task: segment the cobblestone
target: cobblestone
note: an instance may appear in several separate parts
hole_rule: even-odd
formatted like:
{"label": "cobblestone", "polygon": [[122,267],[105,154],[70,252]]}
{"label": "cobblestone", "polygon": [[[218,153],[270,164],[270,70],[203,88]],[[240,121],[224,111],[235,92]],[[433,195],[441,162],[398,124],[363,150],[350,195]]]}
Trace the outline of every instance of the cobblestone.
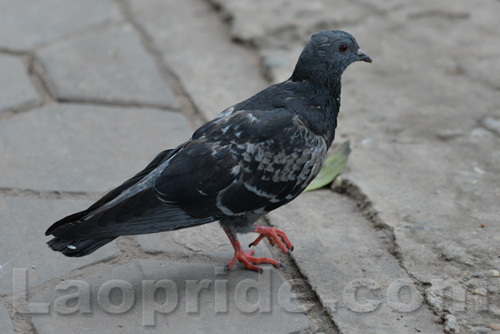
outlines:
{"label": "cobblestone", "polygon": [[187,122],[183,116],[177,113],[152,109],[105,107],[83,105],[65,104],[50,106],[31,111],[0,123],[0,169],[4,172],[0,173],[0,187],[28,189],[39,191],[92,192],[103,192],[115,187],[146,166],[159,151],[176,146],[189,138],[190,130]]}
{"label": "cobblestone", "polygon": [[119,12],[112,0],[77,0],[73,1],[55,0],[40,0],[35,2],[27,0],[14,1],[6,0],[0,0],[0,11],[2,15],[0,22],[0,48],[8,49],[14,51],[23,51],[30,50],[38,46],[94,26],[115,20],[120,18]]}
{"label": "cobblestone", "polygon": [[39,50],[37,54],[47,73],[51,88],[56,98],[71,101],[96,101],[110,103],[148,105],[176,108],[178,106],[170,89],[163,80],[153,59],[143,48],[138,37],[131,26],[125,25],[112,26],[82,34],[74,38],[51,44],[45,48]]}
{"label": "cobblestone", "polygon": [[[27,329],[41,333],[90,331],[112,333],[163,332],[167,329],[201,332],[305,332],[337,333],[334,322],[342,333],[403,333],[484,332],[498,324],[497,300],[499,291],[498,214],[500,159],[497,121],[500,117],[498,50],[498,0],[395,1],[314,1],[154,0],[40,0],[36,2],[0,0],[0,203],[0,333]],[[261,73],[274,82],[288,78],[305,41],[317,30],[334,28],[350,31],[375,62],[369,66],[352,65],[343,76],[342,106],[336,139],[351,139],[353,153],[343,174],[342,195],[324,191],[308,194],[271,215],[271,223],[284,229],[295,244],[291,269],[281,272],[271,269],[271,312],[244,312],[236,300],[260,301],[253,292],[236,290],[238,284],[259,275],[237,268],[225,275],[214,275],[215,266],[224,266],[234,253],[217,223],[174,232],[120,239],[86,258],[68,259],[47,249],[43,232],[55,220],[79,210],[144,167],[160,151],[185,141],[192,131],[184,115],[196,125],[269,85]],[[113,315],[101,308],[95,294],[105,281],[116,279],[131,283],[136,301],[140,300],[143,279],[173,281],[179,289],[179,306],[168,315],[156,314],[156,328],[143,327],[143,310],[139,303],[123,314]],[[56,285],[69,279],[88,280],[94,296],[91,302],[94,313],[61,314],[52,301],[75,290],[55,291]],[[299,289],[308,291],[309,300],[299,300],[302,308],[311,303],[325,315],[307,311],[289,312],[276,299],[276,288],[283,285],[281,274],[310,281]],[[12,295],[28,287],[30,302],[50,301],[50,314],[15,315],[11,318],[6,310]],[[220,279],[227,280],[229,303],[227,313],[214,313],[215,282],[195,294],[184,293],[189,285]],[[192,103],[200,114],[169,111]],[[31,59],[41,83],[34,88],[30,81]],[[426,298],[418,309],[409,309],[418,296]],[[114,290],[111,295],[115,311],[121,300]],[[265,255],[271,254],[263,242],[256,251]],[[242,237],[244,247],[256,236]],[[406,282],[415,283],[418,292],[409,285],[394,289]],[[13,290],[14,272],[19,280]],[[201,303],[187,303],[197,296]],[[197,305],[199,312],[187,312]],[[65,306],[75,307],[74,299]],[[285,300],[291,295],[284,289]]]}

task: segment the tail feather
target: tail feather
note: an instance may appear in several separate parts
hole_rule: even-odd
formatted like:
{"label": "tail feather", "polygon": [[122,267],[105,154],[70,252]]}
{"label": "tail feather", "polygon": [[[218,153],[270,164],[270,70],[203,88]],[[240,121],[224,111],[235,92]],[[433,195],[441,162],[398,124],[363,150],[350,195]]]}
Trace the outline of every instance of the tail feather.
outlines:
{"label": "tail feather", "polygon": [[71,257],[78,257],[85,256],[92,253],[96,250],[107,244],[115,239],[116,237],[103,238],[99,238],[79,240],[67,240],[57,237],[56,237],[47,242],[48,245],[52,250],[60,252],[66,256]]}

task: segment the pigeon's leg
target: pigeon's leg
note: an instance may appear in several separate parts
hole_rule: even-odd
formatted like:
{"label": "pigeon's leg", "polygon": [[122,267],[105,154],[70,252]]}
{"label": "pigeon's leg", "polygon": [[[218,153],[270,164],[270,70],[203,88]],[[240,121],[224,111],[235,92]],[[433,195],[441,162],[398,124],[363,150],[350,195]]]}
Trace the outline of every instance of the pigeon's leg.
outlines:
{"label": "pigeon's leg", "polygon": [[273,227],[255,225],[255,229],[256,230],[252,231],[261,235],[254,241],[248,247],[255,246],[265,237],[267,238],[271,245],[277,244],[282,251],[286,254],[290,254],[290,251],[293,251],[293,246],[284,232]]}
{"label": "pigeon's leg", "polygon": [[235,251],[235,254],[233,258],[226,267],[227,271],[231,269],[236,261],[237,260],[242,263],[245,267],[247,269],[253,270],[259,272],[263,270],[254,264],[268,263],[273,265],[277,268],[284,268],[284,265],[277,261],[273,259],[265,257],[259,258],[253,256],[254,250],[252,250],[247,253],[244,252],[238,239],[236,235],[228,229],[224,227],[224,230],[228,237]]}

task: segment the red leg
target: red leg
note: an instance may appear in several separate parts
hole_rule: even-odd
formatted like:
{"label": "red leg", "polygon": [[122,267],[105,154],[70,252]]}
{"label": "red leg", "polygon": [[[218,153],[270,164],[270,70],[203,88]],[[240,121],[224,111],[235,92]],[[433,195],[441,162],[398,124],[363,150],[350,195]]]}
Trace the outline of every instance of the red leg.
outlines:
{"label": "red leg", "polygon": [[255,225],[256,229],[252,232],[260,233],[260,236],[253,242],[248,246],[255,246],[265,237],[268,239],[271,245],[277,244],[284,254],[288,254],[293,250],[293,246],[284,232],[273,227]]}
{"label": "red leg", "polygon": [[225,228],[224,229],[235,251],[235,254],[233,258],[226,267],[229,271],[231,269],[236,261],[242,262],[246,269],[262,272],[262,269],[255,265],[256,264],[268,263],[273,265],[277,268],[281,267],[284,268],[284,265],[277,261],[273,259],[265,257],[259,258],[252,256],[255,250],[251,250],[247,253],[244,252],[242,248],[240,243],[237,238],[232,232]]}

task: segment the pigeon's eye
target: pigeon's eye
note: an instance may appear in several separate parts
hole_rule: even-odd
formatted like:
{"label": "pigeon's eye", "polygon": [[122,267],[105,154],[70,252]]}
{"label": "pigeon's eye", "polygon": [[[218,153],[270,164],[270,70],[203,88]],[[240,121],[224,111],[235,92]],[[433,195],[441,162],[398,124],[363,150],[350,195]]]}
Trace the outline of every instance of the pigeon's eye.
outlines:
{"label": "pigeon's eye", "polygon": [[341,53],[345,53],[349,48],[347,44],[341,44],[339,48],[339,50]]}

